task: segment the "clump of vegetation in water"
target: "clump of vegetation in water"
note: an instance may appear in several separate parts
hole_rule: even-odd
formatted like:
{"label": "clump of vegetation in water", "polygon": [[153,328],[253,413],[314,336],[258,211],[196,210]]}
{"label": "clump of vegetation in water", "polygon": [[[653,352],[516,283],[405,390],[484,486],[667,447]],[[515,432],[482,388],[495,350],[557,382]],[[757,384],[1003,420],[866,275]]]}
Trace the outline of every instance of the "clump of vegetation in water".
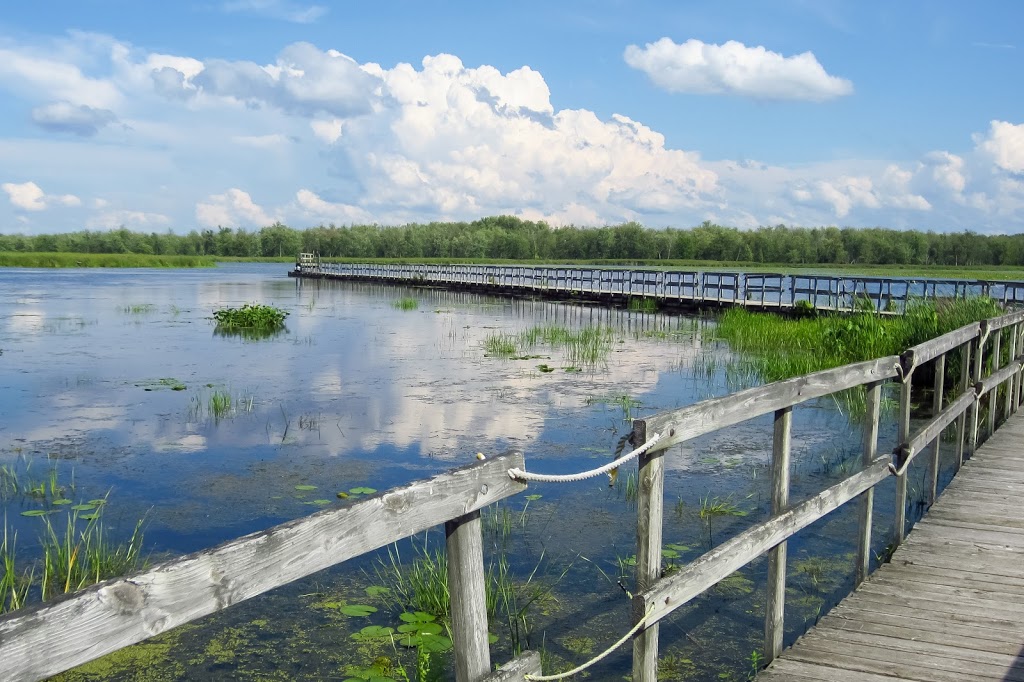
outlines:
{"label": "clump of vegetation in water", "polygon": [[417,299],[408,297],[404,297],[393,301],[392,305],[395,309],[409,311],[418,309],[419,303]]}
{"label": "clump of vegetation in water", "polygon": [[774,381],[847,364],[900,353],[910,347],[954,330],[969,323],[997,316],[1003,312],[994,299],[980,297],[950,300],[911,302],[903,315],[889,316],[867,311],[848,316],[824,315],[792,319],[769,313],[753,313],[741,308],[730,309],[719,318],[715,333],[734,350],[749,355],[752,371],[764,381]]}
{"label": "clump of vegetation in water", "polygon": [[[21,516],[38,518],[41,524],[36,556],[27,561],[18,555],[18,534],[5,520],[0,543],[0,613],[16,610],[35,600],[45,601],[58,595],[73,592],[101,581],[126,574],[142,567],[145,563],[142,553],[143,536],[141,519],[136,525],[130,538],[123,542],[113,542],[102,519],[107,503],[107,497],[74,503],[74,483],[59,483],[55,467],[44,481],[36,481],[30,476],[30,463],[20,472],[13,466],[4,466],[0,475],[4,503],[14,500],[30,508],[21,512]],[[63,520],[51,520],[63,511]]]}
{"label": "clump of vegetation in water", "polygon": [[490,335],[483,342],[488,355],[510,359],[526,359],[536,357],[527,353],[539,346],[547,346],[552,349],[564,350],[566,363],[573,368],[597,364],[605,359],[610,352],[615,333],[613,329],[599,326],[585,327],[577,330],[554,325],[533,327],[518,334],[504,332]]}
{"label": "clump of vegetation in water", "polygon": [[273,306],[260,304],[245,304],[240,308],[224,308],[214,311],[213,318],[216,322],[216,333],[228,335],[238,335],[248,339],[266,338],[284,330],[285,326],[284,322],[289,313],[279,308]]}

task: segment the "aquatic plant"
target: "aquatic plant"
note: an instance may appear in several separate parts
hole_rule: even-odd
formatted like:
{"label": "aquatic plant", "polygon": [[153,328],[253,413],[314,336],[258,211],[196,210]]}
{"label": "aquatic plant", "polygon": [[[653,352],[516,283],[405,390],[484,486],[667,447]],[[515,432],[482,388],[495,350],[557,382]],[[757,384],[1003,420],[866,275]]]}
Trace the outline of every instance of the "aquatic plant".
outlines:
{"label": "aquatic plant", "polygon": [[230,414],[232,406],[231,394],[225,391],[216,390],[210,395],[208,403],[210,413],[217,421],[226,417]]}
{"label": "aquatic plant", "polygon": [[225,335],[238,335],[248,339],[266,338],[284,330],[284,322],[289,313],[277,307],[261,304],[252,304],[248,303],[239,308],[224,308],[214,311],[213,318],[216,322],[215,332]]}
{"label": "aquatic plant", "polygon": [[657,302],[655,298],[641,297],[630,297],[628,300],[627,308],[634,311],[651,312],[657,311]]}
{"label": "aquatic plant", "polygon": [[392,307],[401,310],[409,311],[418,309],[419,303],[417,299],[409,297],[403,297],[392,302]]}
{"label": "aquatic plant", "polygon": [[717,337],[726,341],[732,349],[748,356],[747,369],[754,372],[763,381],[774,381],[847,364],[900,353],[910,347],[973,322],[1001,314],[999,304],[991,298],[976,297],[934,301],[911,301],[902,315],[887,316],[872,312],[860,312],[853,315],[823,315],[793,319],[769,313],[753,313],[741,308],[730,309],[719,317],[714,332]]}
{"label": "aquatic plant", "polygon": [[[44,601],[51,596],[76,591],[86,586],[113,577],[123,575],[138,568],[142,561],[143,521],[138,522],[132,535],[126,543],[111,543],[102,521],[102,512],[82,513],[77,509],[67,514],[66,523],[62,529],[57,529],[47,516],[42,518],[45,525],[42,539],[43,557],[42,575],[40,585],[41,597]],[[86,520],[84,528],[79,525],[80,520]]]}
{"label": "aquatic plant", "polygon": [[147,314],[154,311],[156,307],[154,304],[144,303],[146,304],[131,304],[123,306],[121,309],[125,314]]}
{"label": "aquatic plant", "polygon": [[745,516],[749,513],[736,505],[731,496],[724,498],[717,497],[712,498],[710,494],[700,499],[699,518],[704,522],[708,535],[708,543],[710,547],[713,543],[712,520],[717,517],[731,516],[740,517]]}
{"label": "aquatic plant", "polygon": [[628,423],[632,422],[632,414],[634,409],[642,406],[642,402],[626,394],[606,396],[599,397],[591,396],[586,399],[585,404],[589,406],[597,404],[601,404],[619,407],[622,411],[623,415],[623,421]]}

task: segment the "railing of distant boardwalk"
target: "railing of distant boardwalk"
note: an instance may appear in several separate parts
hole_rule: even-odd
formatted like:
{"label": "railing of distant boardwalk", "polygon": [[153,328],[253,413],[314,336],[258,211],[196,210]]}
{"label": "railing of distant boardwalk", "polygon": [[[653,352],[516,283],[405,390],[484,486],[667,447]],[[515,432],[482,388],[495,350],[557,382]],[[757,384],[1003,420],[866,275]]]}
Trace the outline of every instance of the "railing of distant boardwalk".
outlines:
{"label": "railing of distant boardwalk", "polygon": [[[651,682],[657,679],[658,621],[760,556],[768,553],[768,577],[763,654],[767,664],[782,652],[787,538],[851,500],[860,499],[856,583],[860,583],[869,573],[874,487],[890,475],[896,475],[895,509],[891,548],[898,546],[906,533],[907,467],[922,453],[930,450],[927,500],[930,505],[936,495],[942,432],[956,423],[956,467],[976,448],[980,437],[990,433],[1022,403],[1022,362],[1024,358],[1024,312],[1017,312],[966,326],[895,355],[769,384],[635,421],[630,441],[637,447],[657,432],[660,440],[640,458],[638,482],[637,593],[633,599],[634,623],[645,617],[645,627],[634,639],[633,680]],[[771,469],[771,517],[726,541],[669,576],[661,577],[662,521],[665,456],[668,447],[755,417],[774,414],[773,455]],[[863,421],[861,470],[799,504],[789,504],[790,460],[790,433],[793,407],[814,398],[862,387],[866,394],[866,413]],[[898,423],[898,444],[892,455],[878,456],[879,411],[882,382],[895,379],[901,382]],[[914,378],[929,362],[934,368],[934,394],[930,420],[911,434],[911,394]],[[945,405],[945,368],[949,354],[958,354],[962,366],[958,395]],[[987,409],[987,420],[980,421],[983,406]]]}
{"label": "railing of distant boardwalk", "polygon": [[294,273],[299,276],[370,279],[402,283],[476,287],[547,293],[649,297],[682,303],[754,305],[765,308],[794,308],[799,301],[824,310],[851,311],[868,306],[877,310],[903,310],[910,300],[990,295],[1004,304],[1024,304],[1024,282],[938,279],[914,279],[855,276],[691,271],[645,268],[608,268],[575,266],[388,264],[341,263],[325,261],[317,253],[300,253]]}
{"label": "railing of distant boardwalk", "polygon": [[115,651],[339,563],[441,524],[445,527],[451,609],[451,630],[458,681],[520,681],[526,673],[540,673],[540,657],[534,652],[525,652],[497,672],[492,672],[489,654],[480,509],[524,490],[526,486],[509,478],[508,468],[524,466],[522,454],[511,453],[385,492],[339,509],[327,510],[164,563],[130,576],[101,583],[61,600],[13,612],[0,618],[0,680],[39,680]]}

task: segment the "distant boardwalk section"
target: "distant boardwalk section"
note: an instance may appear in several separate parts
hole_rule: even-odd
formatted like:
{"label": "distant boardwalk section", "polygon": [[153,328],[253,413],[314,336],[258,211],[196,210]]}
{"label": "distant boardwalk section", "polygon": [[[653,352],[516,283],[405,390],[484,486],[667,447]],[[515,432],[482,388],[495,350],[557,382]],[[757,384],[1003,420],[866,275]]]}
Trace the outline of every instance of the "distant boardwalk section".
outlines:
{"label": "distant boardwalk section", "polygon": [[1024,282],[863,277],[822,274],[783,274],[676,270],[672,269],[509,265],[363,264],[326,262],[314,253],[301,253],[290,276],[299,278],[379,282],[477,291],[501,295],[527,295],[596,301],[625,305],[635,299],[647,299],[663,307],[714,307],[738,305],[758,309],[791,310],[806,305],[821,310],[851,311],[859,309],[899,312],[912,300],[977,296],[990,296],[1007,305],[1024,305]]}

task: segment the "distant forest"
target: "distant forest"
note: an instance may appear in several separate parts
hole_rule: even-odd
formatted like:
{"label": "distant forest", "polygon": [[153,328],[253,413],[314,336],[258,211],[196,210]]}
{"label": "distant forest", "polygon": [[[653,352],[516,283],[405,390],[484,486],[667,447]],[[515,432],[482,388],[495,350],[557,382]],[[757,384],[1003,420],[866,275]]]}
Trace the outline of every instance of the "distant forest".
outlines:
{"label": "distant forest", "polygon": [[125,229],[30,236],[0,234],[0,251],[17,251],[256,257],[292,256],[301,251],[318,252],[324,257],[344,259],[399,258],[546,260],[693,260],[793,264],[1024,265],[1024,234],[986,236],[971,232],[941,233],[870,228],[806,228],[779,226],[745,230],[705,223],[689,229],[651,229],[635,223],[593,228],[571,226],[558,228],[509,216],[496,216],[469,222],[437,222],[389,227],[372,225],[312,227],[301,231],[278,223],[255,231],[223,227],[216,230],[191,231],[187,234],[133,232]]}

